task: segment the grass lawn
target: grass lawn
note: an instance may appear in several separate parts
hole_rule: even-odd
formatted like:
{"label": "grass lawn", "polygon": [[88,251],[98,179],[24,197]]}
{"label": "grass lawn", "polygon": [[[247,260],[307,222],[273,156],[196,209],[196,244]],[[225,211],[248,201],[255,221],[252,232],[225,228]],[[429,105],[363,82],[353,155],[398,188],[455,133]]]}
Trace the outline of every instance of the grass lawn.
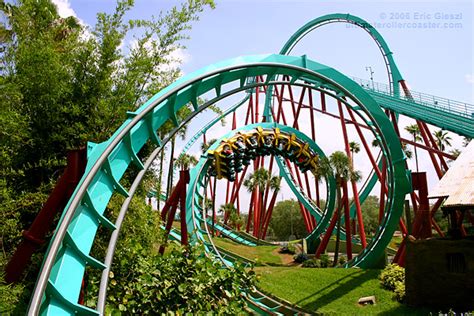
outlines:
{"label": "grass lawn", "polygon": [[225,249],[229,251],[237,254],[252,261],[257,261],[258,263],[272,265],[281,265],[282,261],[281,257],[275,254],[275,250],[279,249],[279,246],[256,246],[254,247],[242,245],[225,238],[214,237],[213,240],[216,245]]}
{"label": "grass lawn", "polygon": [[[381,288],[378,278],[380,270],[342,269],[326,269],[291,267],[256,267],[255,271],[259,277],[259,288],[274,295],[297,305],[309,311],[326,315],[429,315],[430,310],[424,309],[413,309],[399,303],[393,299],[393,293]],[[376,305],[359,306],[357,302],[359,298],[372,295],[376,297]]]}

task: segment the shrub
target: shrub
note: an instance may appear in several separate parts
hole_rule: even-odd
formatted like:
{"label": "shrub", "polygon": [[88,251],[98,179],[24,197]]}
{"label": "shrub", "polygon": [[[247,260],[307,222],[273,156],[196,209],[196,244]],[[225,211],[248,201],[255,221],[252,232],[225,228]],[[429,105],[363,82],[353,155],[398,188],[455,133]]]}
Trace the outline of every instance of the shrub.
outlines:
{"label": "shrub", "polygon": [[405,281],[405,272],[404,268],[396,264],[390,264],[385,267],[385,268],[381,273],[379,278],[381,281],[383,287],[389,290],[394,291],[395,291],[398,282],[401,282],[403,285]]}
{"label": "shrub", "polygon": [[308,258],[307,254],[303,253],[300,253],[294,256],[294,261],[298,263],[302,263],[308,260]]}
{"label": "shrub", "polygon": [[344,256],[340,256],[338,260],[338,264],[340,265],[344,265],[347,261],[347,258]]}
{"label": "shrub", "polygon": [[400,302],[404,300],[405,296],[405,269],[396,264],[388,264],[385,268],[380,275],[381,284],[385,288],[395,293],[395,299]]}
{"label": "shrub", "polygon": [[395,291],[394,289],[395,295],[395,297],[397,301],[402,302],[405,298],[405,284],[401,282],[397,282],[395,286]]}
{"label": "shrub", "polygon": [[[106,314],[134,314],[138,315],[149,314],[175,314],[179,315],[216,313],[241,315],[245,307],[245,302],[241,296],[241,292],[253,287],[254,279],[253,271],[247,272],[242,265],[236,265],[230,269],[224,269],[218,262],[203,255],[202,250],[194,249],[187,250],[177,245],[163,256],[146,254],[138,254],[136,260],[117,260],[120,266],[110,275],[111,279],[109,283]],[[99,279],[90,281],[97,287]]]}
{"label": "shrub", "polygon": [[318,259],[310,259],[303,262],[302,267],[311,268],[320,268],[321,266],[321,261]]}
{"label": "shrub", "polygon": [[5,315],[16,314],[16,306],[20,303],[21,299],[21,295],[24,288],[23,284],[16,285],[8,284],[4,281],[3,274],[0,278],[0,315]]}
{"label": "shrub", "polygon": [[331,261],[330,257],[326,254],[321,254],[320,259],[319,257],[320,263],[321,268],[326,268],[330,266],[331,262]]}

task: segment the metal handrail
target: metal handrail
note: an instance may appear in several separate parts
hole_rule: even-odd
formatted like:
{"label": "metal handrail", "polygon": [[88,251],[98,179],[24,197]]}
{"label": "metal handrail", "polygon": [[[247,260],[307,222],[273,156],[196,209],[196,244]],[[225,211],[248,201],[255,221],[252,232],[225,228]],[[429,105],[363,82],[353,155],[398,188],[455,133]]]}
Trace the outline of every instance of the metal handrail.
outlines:
{"label": "metal handrail", "polygon": [[370,81],[368,80],[355,77],[351,77],[351,79],[358,83],[362,87],[367,90],[386,95],[406,101],[413,102],[432,108],[449,112],[469,118],[474,118],[474,105],[465,102],[457,101],[424,93],[411,90],[410,91],[411,96],[395,96],[390,90],[390,86],[383,83]]}

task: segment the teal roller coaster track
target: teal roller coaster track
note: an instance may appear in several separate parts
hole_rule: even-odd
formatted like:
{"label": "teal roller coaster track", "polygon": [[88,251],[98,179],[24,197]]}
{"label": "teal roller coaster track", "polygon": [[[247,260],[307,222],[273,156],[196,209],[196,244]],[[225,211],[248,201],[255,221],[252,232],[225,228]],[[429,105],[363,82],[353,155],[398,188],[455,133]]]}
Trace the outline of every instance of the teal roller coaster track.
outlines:
{"label": "teal roller coaster track", "polygon": [[[384,110],[416,119],[468,137],[474,137],[473,106],[425,95],[401,96],[400,89],[403,79],[393,59],[393,55],[380,34],[361,18],[344,14],[332,14],[314,20],[305,25],[291,37],[279,54],[239,57],[211,65],[181,78],[155,95],[138,109],[127,114],[127,118],[117,131],[104,143],[89,145],[86,171],[65,209],[50,244],[39,275],[29,308],[29,315],[97,315],[103,313],[105,304],[105,291],[116,242],[128,206],[144,174],[175,132],[211,105],[235,94],[247,92],[247,98],[225,111],[224,115],[231,113],[243,105],[251,94],[261,87],[275,87],[280,84],[289,84],[321,92],[348,108],[360,119],[380,145],[381,156],[386,162],[387,198],[380,227],[367,246],[346,266],[366,268],[373,266],[383,253],[399,223],[406,194],[411,190],[405,156],[397,133]],[[311,60],[304,56],[287,56],[301,38],[317,27],[334,22],[352,23],[366,30],[379,46],[387,66],[390,84],[384,89],[375,86],[369,87],[346,76],[334,69]],[[192,171],[187,200],[187,225],[193,241],[203,243],[209,252],[213,253],[227,265],[232,265],[234,258],[219,251],[208,237],[209,225],[201,206],[207,179],[208,159],[206,153]],[[281,160],[277,160],[281,174],[297,197],[318,221],[318,225],[308,238],[320,236],[327,228],[334,208],[334,180],[328,179],[328,205],[320,211],[290,175]],[[97,311],[77,303],[86,266],[103,271]],[[113,231],[105,261],[94,258],[89,254],[100,225]],[[280,313],[284,309],[283,304],[260,293],[249,293],[248,297],[255,309],[262,313],[269,312]],[[240,130],[244,131],[257,127],[278,127],[284,131],[294,133],[320,155],[325,155],[313,140],[298,130],[269,120],[265,123],[245,126],[230,133],[227,137]],[[118,217],[114,222],[104,216],[104,211],[113,194],[121,194],[126,198]],[[119,181],[132,163],[141,169],[130,188],[124,188]],[[166,139],[160,139],[156,131],[167,121],[173,122],[176,128]],[[153,142],[155,149],[144,163],[137,154],[147,141]],[[369,194],[378,179],[374,173],[359,194],[362,201]],[[219,117],[203,127],[185,146],[185,152],[204,133],[218,121]],[[183,120],[178,117],[177,110],[191,103],[194,111]],[[264,117],[272,117],[271,102],[266,102]],[[204,95],[208,101],[201,105],[197,100]],[[268,101],[273,97],[271,88],[266,90]],[[353,217],[356,209],[353,205],[351,212]],[[254,79],[258,77],[265,78],[262,82]],[[287,77],[289,81],[282,81],[281,77]]]}

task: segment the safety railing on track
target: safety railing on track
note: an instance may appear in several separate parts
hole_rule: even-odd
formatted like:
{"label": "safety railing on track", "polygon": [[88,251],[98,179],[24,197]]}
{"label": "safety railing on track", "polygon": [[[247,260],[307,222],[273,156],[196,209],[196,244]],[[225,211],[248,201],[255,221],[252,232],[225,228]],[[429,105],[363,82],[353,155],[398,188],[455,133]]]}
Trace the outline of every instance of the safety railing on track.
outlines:
{"label": "safety railing on track", "polygon": [[392,97],[414,102],[421,104],[425,106],[463,116],[469,118],[474,119],[474,105],[467,103],[453,100],[428,94],[410,90],[411,97],[403,95],[399,96],[395,96],[391,90],[388,84],[381,83],[355,77],[351,77],[351,79],[358,83],[362,87],[367,90],[368,90],[387,95]]}

